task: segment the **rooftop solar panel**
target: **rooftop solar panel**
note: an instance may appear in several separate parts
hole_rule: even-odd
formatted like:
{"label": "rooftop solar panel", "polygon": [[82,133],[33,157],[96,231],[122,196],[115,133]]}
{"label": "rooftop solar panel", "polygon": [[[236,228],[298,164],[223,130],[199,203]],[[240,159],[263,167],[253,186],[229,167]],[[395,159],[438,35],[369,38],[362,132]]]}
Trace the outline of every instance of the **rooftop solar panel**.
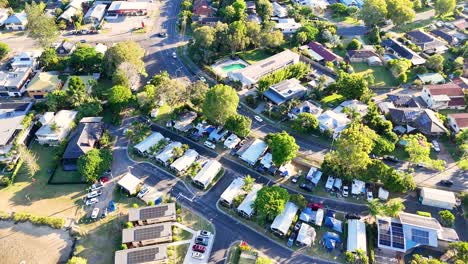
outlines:
{"label": "rooftop solar panel", "polygon": [[146,263],[147,262],[154,261],[156,258],[156,256],[159,252],[159,248],[147,248],[149,249],[145,249],[137,251],[129,252],[127,256],[127,262],[130,264]]}
{"label": "rooftop solar panel", "polygon": [[389,246],[391,246],[391,238],[390,223],[387,221],[380,219],[378,220],[379,226],[379,244]]}
{"label": "rooftop solar panel", "polygon": [[153,226],[148,228],[140,229],[135,230],[134,233],[135,241],[142,241],[150,239],[160,238],[161,237],[161,233],[164,229],[164,226],[162,225],[158,226]]}
{"label": "rooftop solar panel", "polygon": [[140,210],[140,219],[142,220],[151,219],[164,216],[167,210],[168,210],[168,206],[166,205],[163,206],[150,208],[145,208]]}

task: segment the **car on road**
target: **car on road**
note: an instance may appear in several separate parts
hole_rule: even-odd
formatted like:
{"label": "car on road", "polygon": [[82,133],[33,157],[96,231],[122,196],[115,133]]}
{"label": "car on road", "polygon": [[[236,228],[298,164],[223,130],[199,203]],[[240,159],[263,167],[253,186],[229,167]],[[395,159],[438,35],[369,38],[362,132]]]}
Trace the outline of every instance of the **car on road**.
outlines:
{"label": "car on road", "polygon": [[137,195],[138,198],[141,198],[145,196],[149,191],[148,187],[145,184],[141,189]]}
{"label": "car on road", "polygon": [[324,205],[323,207],[323,203],[322,201],[318,203],[310,202],[308,203],[307,206],[308,207],[315,211],[319,209],[323,209]]}
{"label": "car on road", "polygon": [[177,57],[177,56],[176,52],[174,52],[173,51],[172,56],[175,60]]}
{"label": "car on road", "polygon": [[198,236],[197,238],[196,236],[195,243],[196,244],[198,244],[204,246],[208,246],[209,240],[209,238],[208,237]]}
{"label": "car on road", "polygon": [[369,202],[373,200],[374,199],[372,191],[367,191],[367,201],[369,201]]}
{"label": "car on road", "polygon": [[99,190],[92,191],[87,194],[87,199],[89,199],[97,197],[101,195],[102,195],[102,189],[97,189]]}
{"label": "car on road", "polygon": [[104,208],[101,214],[101,218],[105,218],[108,214],[108,208],[106,208],[108,207]]}
{"label": "car on road", "polygon": [[163,32],[161,32],[157,34],[158,36],[159,37],[163,38],[167,37],[167,33]]}
{"label": "car on road", "polygon": [[296,177],[292,177],[291,180],[292,183],[297,183],[299,179],[299,176],[294,176]]}
{"label": "car on road", "polygon": [[109,181],[111,179],[107,176],[104,176],[100,178],[99,181],[103,184]]}
{"label": "car on road", "polygon": [[439,143],[435,140],[433,140],[432,143],[432,145],[434,149],[436,152],[440,152],[440,147]]}
{"label": "car on road", "polygon": [[99,202],[98,198],[94,197],[96,198],[93,198],[86,200],[85,204],[88,206],[91,205],[95,204]]}
{"label": "car on road", "polygon": [[349,195],[349,187],[346,185],[344,186],[343,187],[342,193],[343,197],[348,197]]}
{"label": "car on road", "polygon": [[397,157],[389,155],[384,155],[383,158],[384,160],[394,162],[396,163],[400,161]]}
{"label": "car on road", "polygon": [[86,43],[87,41],[84,39],[82,39],[78,42],[82,43]]}
{"label": "car on road", "polygon": [[91,217],[92,219],[96,219],[98,217],[99,213],[99,208],[94,208],[92,212]]}
{"label": "car on road", "polygon": [[454,184],[453,181],[449,180],[443,180],[439,181],[439,184],[443,186],[450,187]]}
{"label": "car on road", "polygon": [[208,237],[211,235],[211,232],[205,230],[201,230],[199,236]]}
{"label": "car on road", "polygon": [[192,258],[199,259],[203,259],[203,255],[204,256],[202,253],[198,252],[192,252]]}
{"label": "car on road", "polygon": [[98,183],[93,184],[91,187],[91,191],[94,191],[102,189],[104,187],[103,184],[98,182]]}
{"label": "car on road", "polygon": [[211,149],[215,149],[216,145],[212,142],[207,140],[207,141],[204,142],[204,146],[205,146]]}
{"label": "car on road", "polygon": [[197,252],[204,253],[206,251],[206,247],[203,247],[205,246],[195,244],[195,245],[192,246],[192,250]]}
{"label": "car on road", "polygon": [[255,114],[254,119],[259,122],[263,122],[263,120],[260,116],[256,115]]}
{"label": "car on road", "polygon": [[303,183],[304,184],[300,184],[299,188],[300,186],[300,188],[305,190],[311,192],[313,189],[312,185]]}

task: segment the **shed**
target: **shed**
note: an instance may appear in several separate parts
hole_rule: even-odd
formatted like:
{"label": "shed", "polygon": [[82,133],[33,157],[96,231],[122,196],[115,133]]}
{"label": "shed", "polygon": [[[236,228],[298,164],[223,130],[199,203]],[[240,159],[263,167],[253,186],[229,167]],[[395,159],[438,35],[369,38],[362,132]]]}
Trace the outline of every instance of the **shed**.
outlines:
{"label": "shed", "polygon": [[301,226],[298,233],[296,240],[296,245],[299,246],[311,246],[314,242],[316,238],[316,233],[315,229],[311,226],[304,223],[301,223]]}
{"label": "shed", "polygon": [[262,184],[254,184],[251,191],[247,195],[240,205],[238,206],[237,210],[239,214],[245,217],[249,218],[253,215],[254,211],[253,205],[255,200],[257,196],[257,192],[262,188]]}
{"label": "shed", "polygon": [[365,182],[358,180],[353,180],[352,183],[351,194],[355,195],[359,195],[360,194],[365,193]]}
{"label": "shed", "polygon": [[259,139],[255,139],[246,150],[240,157],[241,159],[251,165],[254,165],[258,160],[265,152],[267,150],[268,146],[264,141]]}
{"label": "shed", "polygon": [[322,172],[316,168],[315,167],[311,167],[309,171],[306,176],[307,181],[308,180],[316,186],[317,186],[319,181],[320,181],[322,174]]}
{"label": "shed", "polygon": [[213,160],[213,159],[206,162],[203,167],[197,174],[193,179],[193,183],[203,188],[204,189],[208,187],[212,181],[222,169],[221,162],[220,164],[217,160]]}
{"label": "shed", "polygon": [[289,229],[297,213],[298,209],[298,208],[295,204],[291,202],[287,202],[285,206],[284,210],[281,214],[276,216],[271,226],[271,230],[281,236],[283,236],[287,235]]}
{"label": "shed", "polygon": [[327,179],[327,181],[325,187],[326,190],[331,190],[333,187],[334,181],[335,183],[335,178],[333,176],[329,176]]}
{"label": "shed", "polygon": [[238,194],[242,192],[242,188],[244,185],[244,178],[238,178],[234,179],[221,195],[220,199],[220,203],[229,207],[231,206],[234,199]]}
{"label": "shed", "polygon": [[142,182],[141,180],[130,173],[128,172],[119,180],[117,184],[124,190],[131,195],[136,194],[138,191],[139,186],[143,183]]}
{"label": "shed", "polygon": [[424,187],[422,188],[421,189],[420,196],[420,200],[423,205],[425,205],[442,208],[447,209],[453,209],[456,205],[456,201],[455,194],[452,192]]}
{"label": "shed", "polygon": [[384,200],[384,201],[388,200],[389,194],[389,192],[383,188],[381,186],[378,191],[378,197],[380,200]]}
{"label": "shed", "polygon": [[134,147],[138,152],[142,154],[146,153],[149,149],[155,145],[160,141],[164,139],[164,136],[158,132],[153,132],[152,134],[136,145]]}
{"label": "shed", "polygon": [[355,251],[359,249],[364,251],[365,252],[367,251],[366,244],[366,227],[364,222],[360,220],[356,219],[349,219],[348,222],[347,244],[347,251],[355,252]]}
{"label": "shed", "polygon": [[342,227],[342,221],[339,220],[333,217],[326,217],[325,220],[325,226],[330,228],[337,232],[341,233],[343,232]]}
{"label": "shed", "polygon": [[340,178],[336,178],[334,182],[333,187],[338,190],[341,190],[342,186],[342,180]]}

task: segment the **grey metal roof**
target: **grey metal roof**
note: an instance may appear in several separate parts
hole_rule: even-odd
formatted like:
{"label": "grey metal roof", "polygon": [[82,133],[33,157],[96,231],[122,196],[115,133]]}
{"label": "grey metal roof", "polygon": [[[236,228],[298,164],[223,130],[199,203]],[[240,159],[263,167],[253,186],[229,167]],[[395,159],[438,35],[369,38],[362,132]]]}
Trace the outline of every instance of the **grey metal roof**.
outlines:
{"label": "grey metal roof", "polygon": [[22,129],[22,122],[24,118],[32,106],[32,102],[17,101],[19,102],[0,102],[0,147],[11,143],[12,138],[17,130]]}
{"label": "grey metal roof", "polygon": [[419,215],[402,212],[399,214],[399,218],[402,224],[411,225],[424,228],[437,230],[441,229],[441,225],[440,224],[435,218],[429,217],[419,216]]}

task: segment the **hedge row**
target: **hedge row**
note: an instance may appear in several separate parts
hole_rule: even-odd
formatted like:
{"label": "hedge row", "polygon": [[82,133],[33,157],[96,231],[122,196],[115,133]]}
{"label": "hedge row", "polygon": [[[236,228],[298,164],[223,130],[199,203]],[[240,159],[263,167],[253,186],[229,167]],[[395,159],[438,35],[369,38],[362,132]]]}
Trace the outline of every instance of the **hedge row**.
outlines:
{"label": "hedge row", "polygon": [[12,220],[16,222],[24,222],[28,221],[36,225],[46,225],[50,227],[56,229],[62,229],[65,223],[64,219],[60,218],[50,217],[41,216],[37,216],[27,213],[17,212],[12,215],[4,212],[0,212],[0,220]]}

